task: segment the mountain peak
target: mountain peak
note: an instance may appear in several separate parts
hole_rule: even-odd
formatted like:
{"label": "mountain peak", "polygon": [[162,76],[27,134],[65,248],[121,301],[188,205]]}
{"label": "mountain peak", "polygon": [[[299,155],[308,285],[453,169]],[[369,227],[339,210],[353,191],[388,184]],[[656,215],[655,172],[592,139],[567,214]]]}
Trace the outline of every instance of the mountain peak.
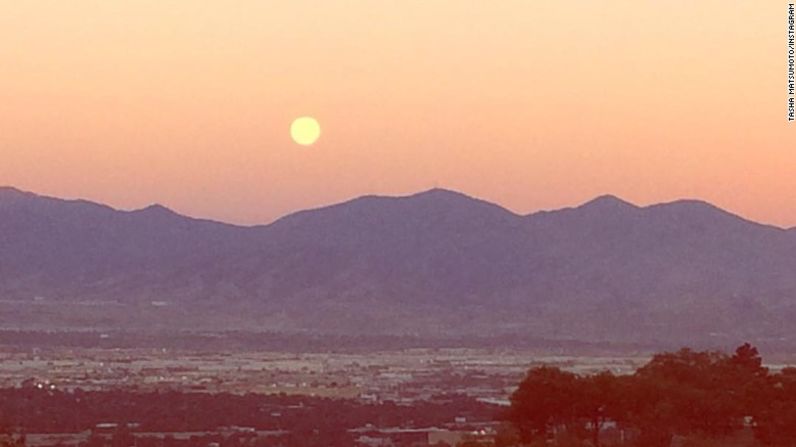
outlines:
{"label": "mountain peak", "polygon": [[651,207],[659,206],[662,207],[678,208],[688,210],[703,210],[720,211],[725,212],[725,211],[709,202],[697,199],[679,199],[674,201],[653,205]]}
{"label": "mountain peak", "polygon": [[578,207],[581,209],[603,209],[608,210],[631,209],[638,209],[637,206],[618,197],[610,194],[606,194],[597,197],[589,201]]}
{"label": "mountain peak", "polygon": [[423,198],[446,199],[459,199],[478,200],[460,192],[443,188],[435,187],[433,188],[405,196],[405,197],[410,198]]}
{"label": "mountain peak", "polygon": [[469,209],[471,210],[476,209],[496,211],[508,214],[515,214],[510,211],[497,204],[479,198],[473,197],[457,191],[436,187],[431,189],[400,198],[421,204],[426,207],[436,207],[443,211],[448,211],[451,209]]}
{"label": "mountain peak", "polygon": [[148,215],[165,216],[170,216],[178,214],[166,207],[160,204],[156,204],[152,204],[144,208],[138,210],[132,211],[135,213]]}
{"label": "mountain peak", "polygon": [[450,189],[439,187],[435,187],[428,189],[424,190],[410,194],[403,197],[455,197],[473,199],[473,198],[461,192]]}
{"label": "mountain peak", "polygon": [[713,225],[732,222],[736,223],[745,223],[763,226],[775,227],[754,222],[705,201],[696,199],[682,199],[671,202],[652,205],[644,209],[649,213],[653,213],[664,218],[673,219],[680,221],[688,220],[692,222],[700,222]]}
{"label": "mountain peak", "polygon": [[33,196],[34,194],[20,190],[14,187],[8,186],[0,186],[0,198],[17,198],[29,196]]}

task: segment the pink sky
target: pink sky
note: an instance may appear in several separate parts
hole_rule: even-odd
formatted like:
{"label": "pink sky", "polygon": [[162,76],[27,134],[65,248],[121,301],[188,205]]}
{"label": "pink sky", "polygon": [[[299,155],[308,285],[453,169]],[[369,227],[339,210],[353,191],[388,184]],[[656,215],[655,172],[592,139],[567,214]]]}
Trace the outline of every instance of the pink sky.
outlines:
{"label": "pink sky", "polygon": [[[490,200],[521,213],[576,204],[606,192],[642,204],[695,196],[755,220],[786,226],[796,226],[796,125],[786,122],[786,7],[785,1],[602,1],[564,2],[432,0],[426,1],[83,1],[0,1],[0,154],[0,183],[59,197],[82,197],[129,209],[160,202],[182,213],[241,223],[264,223],[292,211],[368,194],[406,194],[438,185]],[[288,130],[292,119],[303,114],[317,117],[324,132],[311,148],[292,143]]]}

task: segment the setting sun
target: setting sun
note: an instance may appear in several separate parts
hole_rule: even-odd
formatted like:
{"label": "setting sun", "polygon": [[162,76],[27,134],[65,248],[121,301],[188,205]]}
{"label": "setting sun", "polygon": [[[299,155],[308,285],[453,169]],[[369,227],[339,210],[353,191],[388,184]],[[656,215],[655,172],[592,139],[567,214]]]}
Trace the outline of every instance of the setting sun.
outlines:
{"label": "setting sun", "polygon": [[292,123],[290,129],[291,137],[297,144],[304,145],[312,145],[320,137],[320,127],[318,121],[311,117],[306,116],[295,119]]}

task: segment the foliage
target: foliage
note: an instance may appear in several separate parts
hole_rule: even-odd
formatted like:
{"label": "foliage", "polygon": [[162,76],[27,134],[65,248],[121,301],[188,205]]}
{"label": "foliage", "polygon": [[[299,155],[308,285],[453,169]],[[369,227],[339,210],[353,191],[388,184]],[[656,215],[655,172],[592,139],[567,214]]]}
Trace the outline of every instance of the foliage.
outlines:
{"label": "foliage", "polygon": [[588,376],[579,376],[551,367],[532,368],[512,396],[512,406],[507,418],[516,427],[521,441],[527,444],[542,442],[553,443],[564,434],[596,447],[602,444],[609,425],[622,433],[625,444],[652,447],[674,445],[733,445],[731,440],[747,433],[763,446],[796,446],[796,369],[786,369],[774,375],[764,367],[757,349],[745,343],[731,356],[720,352],[685,349],[657,354],[648,363],[631,375],[619,376],[606,372]]}

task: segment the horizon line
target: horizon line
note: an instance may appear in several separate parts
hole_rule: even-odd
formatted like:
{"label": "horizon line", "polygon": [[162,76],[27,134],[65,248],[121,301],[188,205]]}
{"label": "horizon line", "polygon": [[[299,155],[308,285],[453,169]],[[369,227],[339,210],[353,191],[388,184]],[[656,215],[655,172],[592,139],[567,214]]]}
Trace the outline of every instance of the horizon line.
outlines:
{"label": "horizon line", "polygon": [[668,201],[657,202],[646,205],[639,205],[612,193],[600,194],[579,204],[564,206],[557,208],[538,209],[524,214],[515,212],[498,203],[459,191],[454,189],[436,186],[410,193],[391,195],[387,194],[367,193],[323,205],[294,210],[265,223],[243,224],[185,214],[159,202],[154,202],[142,207],[126,209],[113,206],[84,197],[68,198],[43,194],[23,189],[10,185],[0,185],[0,191],[11,191],[23,195],[30,195],[41,198],[71,202],[82,202],[105,207],[117,212],[131,213],[160,208],[182,217],[195,220],[204,221],[244,228],[262,227],[271,225],[287,217],[300,213],[315,211],[346,204],[357,200],[369,198],[382,199],[405,199],[434,192],[444,192],[461,196],[473,201],[477,201],[498,207],[503,210],[518,217],[530,217],[537,214],[579,209],[587,205],[609,200],[640,210],[681,203],[696,203],[705,205],[750,223],[785,231],[796,231],[796,226],[788,227],[752,220],[742,215],[715,205],[705,200],[696,198],[681,198]]}

